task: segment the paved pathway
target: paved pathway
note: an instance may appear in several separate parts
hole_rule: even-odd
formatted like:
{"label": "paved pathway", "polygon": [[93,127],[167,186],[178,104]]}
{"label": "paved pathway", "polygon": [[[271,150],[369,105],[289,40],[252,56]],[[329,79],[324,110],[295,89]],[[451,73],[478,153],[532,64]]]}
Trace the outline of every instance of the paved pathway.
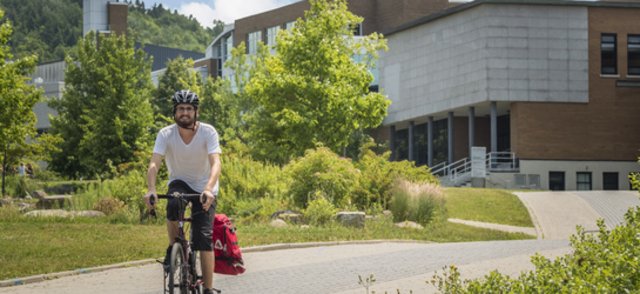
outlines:
{"label": "paved pathway", "polygon": [[[538,252],[550,258],[570,252],[567,240],[575,231],[575,225],[582,225],[589,230],[595,230],[595,220],[603,217],[608,225],[612,226],[622,221],[622,216],[628,207],[640,204],[636,192],[530,192],[517,194],[532,214],[538,235],[546,239],[530,240],[453,243],[388,243],[357,244],[290,249],[248,253],[244,255],[249,270],[242,276],[216,276],[216,286],[222,288],[226,293],[366,293],[358,283],[358,275],[366,277],[373,273],[378,281],[370,288],[378,293],[396,293],[398,289],[403,293],[432,293],[435,289],[425,283],[438,271],[450,264],[458,265],[465,278],[479,277],[494,269],[516,276],[520,271],[531,269],[529,257]],[[4,288],[0,288],[0,293],[43,293],[64,294],[87,293],[162,293],[162,274],[159,264],[142,266],[71,276],[44,282]]]}
{"label": "paved pathway", "polygon": [[[433,292],[433,288],[427,286],[426,281],[431,279],[433,272],[451,264],[460,265],[470,274],[482,275],[490,269],[501,268],[510,273],[517,273],[522,270],[531,268],[527,258],[535,252],[544,251],[551,255],[557,255],[568,251],[567,242],[563,240],[520,240],[518,241],[501,241],[454,243],[386,243],[332,246],[258,252],[246,254],[246,262],[249,270],[241,276],[216,276],[216,286],[222,288],[224,294],[243,293],[364,293],[364,289],[358,283],[358,275],[367,276],[374,274],[377,280],[374,289],[391,289],[390,293],[396,293],[395,289],[411,290],[415,293]],[[53,294],[100,293],[162,293],[162,275],[160,265],[153,264],[139,267],[119,269],[66,277],[50,281],[6,288],[0,288],[0,293],[49,293]]]}
{"label": "paved pathway", "polygon": [[576,232],[576,225],[582,225],[586,231],[597,231],[596,221],[601,218],[605,219],[605,223],[611,228],[623,222],[623,217],[628,208],[640,204],[639,194],[634,191],[569,191],[565,192],[519,192],[515,193],[529,210],[540,237],[547,239],[567,239]]}

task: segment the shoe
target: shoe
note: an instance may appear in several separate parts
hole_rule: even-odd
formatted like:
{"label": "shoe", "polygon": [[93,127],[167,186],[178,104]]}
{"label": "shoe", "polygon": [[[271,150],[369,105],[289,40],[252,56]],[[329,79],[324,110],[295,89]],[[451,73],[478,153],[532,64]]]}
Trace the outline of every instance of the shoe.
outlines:
{"label": "shoe", "polygon": [[213,288],[209,289],[205,289],[203,294],[217,294],[215,293],[220,294],[221,292],[221,290]]}

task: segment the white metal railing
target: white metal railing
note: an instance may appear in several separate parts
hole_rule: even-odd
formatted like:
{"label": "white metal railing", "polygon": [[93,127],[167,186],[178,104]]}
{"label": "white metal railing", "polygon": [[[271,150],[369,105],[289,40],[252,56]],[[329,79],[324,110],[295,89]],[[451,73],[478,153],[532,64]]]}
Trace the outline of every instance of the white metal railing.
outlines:
{"label": "white metal railing", "polygon": [[515,157],[515,153],[511,152],[491,152],[486,154],[486,166],[488,171],[503,172],[511,172],[519,170],[519,160]]}
{"label": "white metal railing", "polygon": [[[432,174],[439,176],[444,185],[459,185],[467,181],[471,178],[471,160],[468,158],[464,158],[447,165],[446,162],[439,163],[431,168]],[[510,152],[492,152],[487,153],[485,161],[487,172],[519,172],[519,162],[514,153]]]}

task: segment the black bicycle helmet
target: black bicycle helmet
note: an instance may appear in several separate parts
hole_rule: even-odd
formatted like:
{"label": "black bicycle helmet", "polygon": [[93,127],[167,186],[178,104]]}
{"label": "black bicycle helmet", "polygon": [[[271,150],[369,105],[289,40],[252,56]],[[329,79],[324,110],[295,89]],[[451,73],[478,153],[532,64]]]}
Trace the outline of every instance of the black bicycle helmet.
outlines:
{"label": "black bicycle helmet", "polygon": [[172,100],[174,105],[174,109],[178,104],[190,104],[197,108],[199,104],[199,99],[197,95],[189,90],[179,90],[173,95]]}

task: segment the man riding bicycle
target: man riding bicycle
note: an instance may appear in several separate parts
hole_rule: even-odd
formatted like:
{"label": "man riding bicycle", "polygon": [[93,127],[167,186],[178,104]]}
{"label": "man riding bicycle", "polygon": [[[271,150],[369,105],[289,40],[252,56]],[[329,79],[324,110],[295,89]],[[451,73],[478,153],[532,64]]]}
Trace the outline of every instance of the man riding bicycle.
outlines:
{"label": "man riding bicycle", "polygon": [[[213,252],[212,235],[212,222],[214,217],[216,205],[216,197],[218,193],[218,182],[221,172],[221,162],[220,158],[221,150],[217,131],[211,125],[197,121],[199,100],[196,94],[188,90],[180,90],[173,95],[173,113],[175,123],[160,130],[157,136],[147,175],[148,192],[144,197],[148,210],[154,207],[149,198],[154,197],[153,203],[157,203],[156,178],[164,157],[169,173],[169,187],[168,194],[177,193],[201,194],[200,201],[192,201],[192,237],[193,250],[200,251],[202,272],[206,294],[213,293],[213,274],[215,257]],[[167,226],[169,241],[169,245],[165,259],[165,269],[168,268],[170,251],[178,233],[178,199],[171,199],[167,205]],[[194,213],[197,211],[205,211],[206,213]]]}

